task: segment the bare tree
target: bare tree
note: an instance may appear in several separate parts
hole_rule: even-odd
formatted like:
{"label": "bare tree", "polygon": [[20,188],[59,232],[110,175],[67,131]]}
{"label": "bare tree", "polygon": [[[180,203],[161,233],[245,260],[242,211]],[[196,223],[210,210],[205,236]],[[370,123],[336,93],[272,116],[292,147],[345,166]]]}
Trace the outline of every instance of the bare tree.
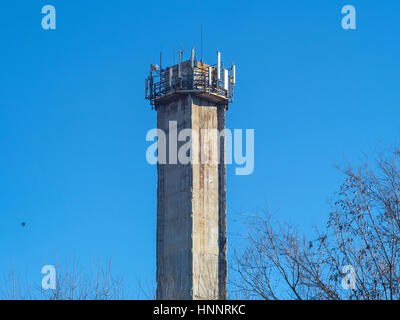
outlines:
{"label": "bare tree", "polygon": [[88,274],[76,261],[68,264],[58,264],[55,266],[56,272],[56,288],[52,289],[44,290],[41,285],[36,283],[32,284],[27,281],[17,274],[14,269],[7,273],[0,283],[0,299],[9,300],[25,300],[29,299],[52,300],[119,300],[125,298],[125,290],[123,280],[112,272],[112,260],[110,259],[106,263],[98,262]]}
{"label": "bare tree", "polygon": [[16,272],[14,266],[12,266],[9,272],[3,275],[0,281],[1,285],[0,286],[0,299],[10,300],[14,300],[19,299],[28,300],[32,299],[33,295],[33,290],[32,286],[28,285],[26,279]]}
{"label": "bare tree", "polygon": [[243,297],[259,299],[328,299],[337,300],[346,299],[355,300],[400,299],[400,291],[400,176],[398,164],[400,152],[391,151],[385,154],[377,156],[372,168],[367,161],[361,166],[355,169],[348,165],[343,168],[338,168],[345,176],[345,180],[331,202],[332,211],[329,216],[326,229],[322,232],[316,229],[315,235],[311,240],[304,236],[294,227],[274,223],[269,216],[252,218],[250,224],[250,229],[247,236],[248,244],[243,251],[235,254],[233,266],[234,277],[233,284],[238,293]]}

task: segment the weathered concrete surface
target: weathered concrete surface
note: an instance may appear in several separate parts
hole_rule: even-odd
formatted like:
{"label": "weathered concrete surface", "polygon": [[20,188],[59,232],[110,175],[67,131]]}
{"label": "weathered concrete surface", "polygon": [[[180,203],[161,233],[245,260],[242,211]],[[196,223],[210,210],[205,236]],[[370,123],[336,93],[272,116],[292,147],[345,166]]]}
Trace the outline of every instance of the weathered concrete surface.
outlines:
{"label": "weathered concrete surface", "polygon": [[[218,186],[218,178],[217,147],[217,140],[215,136],[212,136],[213,129],[217,129],[218,123],[218,113],[217,106],[211,105],[206,101],[194,98],[192,105],[192,129],[197,132],[198,141],[191,141],[195,145],[201,146],[203,150],[195,148],[193,156],[198,157],[196,163],[192,165],[193,175],[193,182],[192,209],[193,219],[192,223],[193,253],[193,299],[205,299],[209,298],[214,299],[218,297],[218,258],[219,254],[218,237],[218,203],[219,199]],[[205,155],[205,159],[201,159],[202,150]],[[202,161],[211,163],[202,164]],[[207,132],[203,129],[209,129]]]}
{"label": "weathered concrete surface", "polygon": [[[157,108],[157,127],[167,133],[167,142],[174,133],[169,131],[169,121],[177,121],[177,129],[193,128],[192,142],[192,164],[158,164],[157,212],[157,299],[226,299],[226,217],[225,172],[223,140],[222,146],[218,152],[218,135],[210,133],[206,135],[202,134],[202,130],[207,129],[222,130],[225,126],[225,105],[218,105],[208,100],[187,94]],[[179,142],[178,147],[186,142]],[[221,164],[217,163],[220,155]]]}
{"label": "weathered concrete surface", "polygon": [[[190,164],[186,165],[178,164],[158,164],[157,214],[157,299],[190,299],[192,287],[192,207],[191,201],[192,197],[191,186],[192,170]],[[169,131],[169,121],[177,121],[179,127],[184,126],[190,128],[191,122],[190,109],[188,103],[188,99],[183,98],[172,102],[157,109],[157,127],[163,130],[167,135],[167,151],[169,146],[168,139],[171,133]],[[169,162],[169,156],[167,152],[167,163]]]}

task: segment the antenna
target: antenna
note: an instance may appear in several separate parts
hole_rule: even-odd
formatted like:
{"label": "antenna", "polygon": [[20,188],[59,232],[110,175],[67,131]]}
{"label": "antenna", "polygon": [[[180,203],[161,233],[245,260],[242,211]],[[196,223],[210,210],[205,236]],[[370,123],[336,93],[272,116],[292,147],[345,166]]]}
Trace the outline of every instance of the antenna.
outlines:
{"label": "antenna", "polygon": [[236,75],[236,69],[234,64],[233,63],[232,61],[232,84],[235,85]]}
{"label": "antenna", "polygon": [[192,69],[194,68],[195,58],[195,48],[193,47],[191,51],[191,65]]}
{"label": "antenna", "polygon": [[223,86],[225,90],[228,90],[228,82],[229,78],[228,73],[228,69],[225,69],[224,67],[223,72]]}
{"label": "antenna", "polygon": [[203,36],[202,23],[201,26],[201,61],[203,64]]}
{"label": "antenna", "polygon": [[183,49],[181,48],[179,51],[179,57],[178,72],[178,76],[181,80],[182,76],[182,72],[181,67],[183,52]]}
{"label": "antenna", "polygon": [[220,80],[221,64],[221,55],[218,49],[217,52],[217,80]]}

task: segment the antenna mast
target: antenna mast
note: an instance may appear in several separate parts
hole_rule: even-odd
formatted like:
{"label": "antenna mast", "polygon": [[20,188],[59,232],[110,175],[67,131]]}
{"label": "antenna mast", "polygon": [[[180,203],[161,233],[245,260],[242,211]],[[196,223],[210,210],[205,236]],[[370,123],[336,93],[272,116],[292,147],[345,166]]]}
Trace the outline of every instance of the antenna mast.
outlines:
{"label": "antenna mast", "polygon": [[203,63],[203,36],[202,23],[201,26],[201,63]]}

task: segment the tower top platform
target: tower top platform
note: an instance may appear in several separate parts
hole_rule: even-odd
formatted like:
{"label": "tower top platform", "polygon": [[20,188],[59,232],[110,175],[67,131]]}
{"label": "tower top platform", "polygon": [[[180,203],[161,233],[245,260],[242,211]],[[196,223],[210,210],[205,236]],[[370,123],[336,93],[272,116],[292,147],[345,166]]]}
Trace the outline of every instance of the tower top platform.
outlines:
{"label": "tower top platform", "polygon": [[187,94],[191,94],[205,98],[214,102],[227,105],[233,102],[233,88],[235,84],[236,72],[234,63],[230,68],[225,68],[221,61],[221,54],[217,50],[217,64],[212,65],[196,60],[194,50],[192,49],[190,59],[185,61],[182,60],[183,50],[179,51],[179,63],[163,69],[161,66],[151,64],[149,76],[145,79],[145,98],[149,100],[151,105],[157,109],[157,106],[170,102]]}

